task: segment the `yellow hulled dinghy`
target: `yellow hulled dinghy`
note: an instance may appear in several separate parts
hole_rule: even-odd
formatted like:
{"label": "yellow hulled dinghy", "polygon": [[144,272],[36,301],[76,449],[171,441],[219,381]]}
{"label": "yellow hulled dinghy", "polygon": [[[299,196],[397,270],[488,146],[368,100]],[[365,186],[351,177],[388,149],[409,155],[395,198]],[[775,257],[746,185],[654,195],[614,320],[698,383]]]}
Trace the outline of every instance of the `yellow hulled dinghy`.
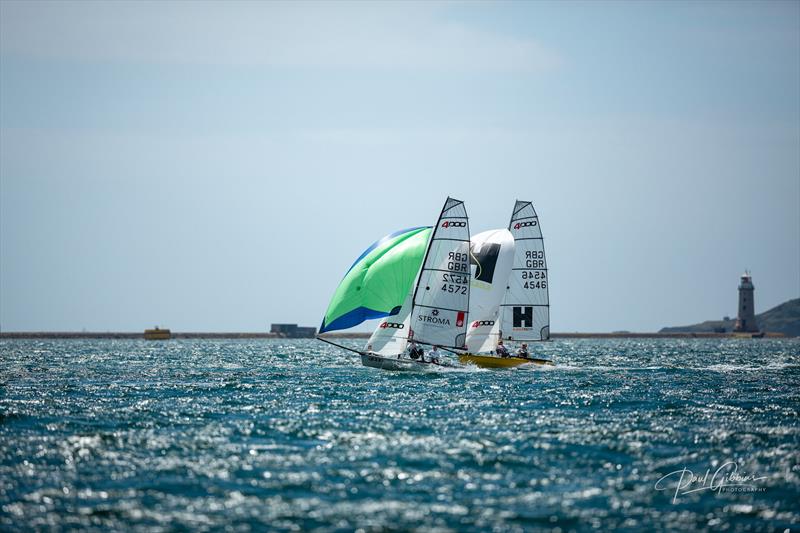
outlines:
{"label": "yellow hulled dinghy", "polygon": [[[486,368],[510,368],[527,364],[554,365],[550,359],[533,357],[528,353],[526,343],[548,341],[550,337],[549,328],[549,311],[548,274],[539,219],[530,201],[516,201],[507,230],[495,230],[474,236],[472,250],[477,266],[470,297],[470,315],[473,321],[467,333],[465,353],[459,353],[459,362]],[[523,343],[520,352],[501,356],[496,347],[504,340]]]}
{"label": "yellow hulled dinghy", "polygon": [[463,364],[472,364],[484,368],[508,368],[520,366],[526,364],[546,365],[555,366],[552,360],[536,358],[525,358],[512,356],[510,357],[501,357],[493,355],[465,354],[459,354],[459,361]]}

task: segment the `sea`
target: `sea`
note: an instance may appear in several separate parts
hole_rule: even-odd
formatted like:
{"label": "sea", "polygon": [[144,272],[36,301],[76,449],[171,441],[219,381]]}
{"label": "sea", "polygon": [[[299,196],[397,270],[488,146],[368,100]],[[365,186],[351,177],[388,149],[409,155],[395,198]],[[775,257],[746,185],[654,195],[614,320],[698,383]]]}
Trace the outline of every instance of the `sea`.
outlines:
{"label": "sea", "polygon": [[[536,354],[554,359],[555,367],[524,367],[508,370],[426,368],[417,372],[392,372],[363,367],[354,354],[314,340],[161,340],[0,340],[0,530],[7,531],[395,531],[798,531],[800,521],[800,341],[789,339],[604,339],[558,340],[534,346]],[[364,341],[344,340],[350,346],[359,347]]]}

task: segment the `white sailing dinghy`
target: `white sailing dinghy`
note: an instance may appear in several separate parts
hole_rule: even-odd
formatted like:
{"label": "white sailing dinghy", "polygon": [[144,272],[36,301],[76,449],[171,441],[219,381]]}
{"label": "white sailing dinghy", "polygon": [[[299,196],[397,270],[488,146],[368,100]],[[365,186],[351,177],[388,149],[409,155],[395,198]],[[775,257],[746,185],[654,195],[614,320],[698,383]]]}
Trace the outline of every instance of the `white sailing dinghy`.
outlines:
{"label": "white sailing dinghy", "polygon": [[470,237],[467,213],[462,201],[448,198],[433,231],[414,292],[410,323],[409,339],[422,344],[437,346],[448,349],[465,349],[470,293]]}
{"label": "white sailing dinghy", "polygon": [[[411,324],[413,315],[419,322],[414,324],[419,343],[451,346],[459,341],[463,347],[463,333],[459,340],[457,331],[451,343],[447,332],[453,329],[464,328],[469,295],[468,226],[463,202],[448,198],[435,227],[413,228],[392,234],[376,242],[363,253],[350,268],[334,294],[320,328],[320,334],[353,327],[368,319],[383,318],[373,333],[363,350],[355,350],[318,336],[320,340],[360,354],[362,365],[389,370],[413,370],[436,364],[426,360],[411,360],[405,353],[409,338],[413,335]],[[441,278],[441,282],[432,287],[436,277],[433,272]],[[453,366],[440,362],[438,366]]]}
{"label": "white sailing dinghy", "polygon": [[460,362],[474,364],[481,367],[494,368],[512,367],[530,363],[546,365],[554,364],[550,359],[531,357],[502,357],[486,352],[493,350],[499,338],[507,340],[525,342],[547,341],[550,337],[549,326],[549,295],[547,281],[548,273],[545,257],[543,239],[537,214],[530,202],[516,201],[508,229],[513,236],[515,244],[513,266],[507,279],[505,294],[497,312],[497,318],[485,339],[476,338],[476,343],[471,346],[469,352],[459,356]]}

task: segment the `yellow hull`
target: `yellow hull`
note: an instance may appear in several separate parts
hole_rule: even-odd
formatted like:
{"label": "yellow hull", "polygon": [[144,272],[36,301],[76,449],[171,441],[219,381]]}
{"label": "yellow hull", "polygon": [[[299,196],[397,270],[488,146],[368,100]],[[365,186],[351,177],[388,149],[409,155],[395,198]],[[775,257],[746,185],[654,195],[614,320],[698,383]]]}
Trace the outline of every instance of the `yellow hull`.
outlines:
{"label": "yellow hull", "polygon": [[489,355],[459,354],[459,361],[463,364],[474,364],[477,366],[485,368],[507,368],[519,366],[523,364],[555,365],[551,360],[533,358],[531,359],[516,357],[509,357],[505,358],[497,356]]}

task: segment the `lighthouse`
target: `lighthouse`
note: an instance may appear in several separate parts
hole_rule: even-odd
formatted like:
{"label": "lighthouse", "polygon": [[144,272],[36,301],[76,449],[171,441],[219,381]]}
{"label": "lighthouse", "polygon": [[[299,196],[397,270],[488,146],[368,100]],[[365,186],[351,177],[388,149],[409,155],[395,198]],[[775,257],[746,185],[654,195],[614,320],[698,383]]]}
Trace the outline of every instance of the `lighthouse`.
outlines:
{"label": "lighthouse", "polygon": [[737,320],[734,329],[735,332],[758,332],[759,330],[755,317],[754,306],[754,287],[750,273],[746,271],[741,277],[738,289],[739,293],[739,303]]}

